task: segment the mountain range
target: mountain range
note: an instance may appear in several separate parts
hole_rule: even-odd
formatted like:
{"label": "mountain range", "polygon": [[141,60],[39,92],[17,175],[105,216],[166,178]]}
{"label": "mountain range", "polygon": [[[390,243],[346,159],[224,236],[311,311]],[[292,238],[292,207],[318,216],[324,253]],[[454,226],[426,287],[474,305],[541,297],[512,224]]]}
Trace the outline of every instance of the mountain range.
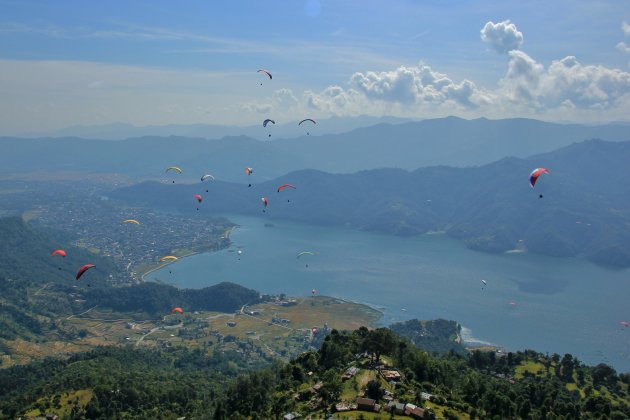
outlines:
{"label": "mountain range", "polygon": [[[446,118],[395,124],[379,124],[339,134],[313,135],[272,141],[261,141],[245,136],[235,136],[212,140],[203,138],[146,136],[114,142],[110,141],[67,137],[31,139],[0,137],[0,175],[15,177],[28,173],[74,172],[95,174],[116,173],[126,175],[136,180],[172,178],[165,176],[164,169],[173,165],[181,167],[185,173],[171,179],[181,183],[195,183],[205,172],[225,181],[245,183],[270,180],[296,170],[313,169],[334,173],[351,173],[368,169],[397,168],[412,170],[423,167],[443,165],[462,167],[484,165],[507,156],[524,157],[551,151],[578,141],[596,138],[611,141],[630,141],[630,125],[613,125],[591,126],[572,124],[559,124],[523,119],[489,120],[485,119],[469,120],[450,117]],[[255,171],[250,179],[244,175],[244,167],[252,167]]]}
{"label": "mountain range", "polygon": [[[200,213],[241,213],[325,225],[347,225],[362,229],[401,235],[416,235],[431,232],[442,232],[465,241],[470,248],[492,252],[521,251],[525,250],[548,255],[566,257],[584,257],[598,263],[625,267],[630,266],[630,167],[630,142],[612,142],[590,140],[561,148],[555,151],[524,158],[505,158],[480,167],[459,168],[439,166],[418,169],[410,172],[402,169],[378,169],[347,174],[333,174],[311,169],[298,171],[250,187],[240,184],[217,181],[210,184],[170,184],[155,182],[146,182],[112,191],[111,198],[159,209],[196,213],[197,204],[193,199],[194,194],[202,194],[205,198],[199,209]],[[529,174],[536,167],[547,167],[552,173],[542,175],[534,190],[529,184]],[[287,188],[278,193],[276,189],[284,183],[292,183],[297,189]],[[264,213],[261,199],[267,196],[269,204]]]}

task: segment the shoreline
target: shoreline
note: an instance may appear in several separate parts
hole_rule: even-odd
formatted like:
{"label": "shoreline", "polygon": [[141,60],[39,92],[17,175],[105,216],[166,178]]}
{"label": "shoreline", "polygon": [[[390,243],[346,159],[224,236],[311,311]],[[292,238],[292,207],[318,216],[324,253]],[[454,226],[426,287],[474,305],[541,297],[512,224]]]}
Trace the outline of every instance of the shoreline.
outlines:
{"label": "shoreline", "polygon": [[177,257],[178,260],[161,264],[156,267],[151,268],[145,271],[139,276],[140,282],[146,282],[145,277],[146,276],[155,272],[169,265],[177,263],[179,259],[183,259],[192,256],[204,253],[217,252],[228,248],[233,244],[230,240],[230,235],[234,229],[240,226],[236,225],[230,227],[226,230],[224,234],[224,239],[227,241],[225,246],[220,245],[216,250],[211,249],[201,250],[197,250],[191,251],[187,253]]}

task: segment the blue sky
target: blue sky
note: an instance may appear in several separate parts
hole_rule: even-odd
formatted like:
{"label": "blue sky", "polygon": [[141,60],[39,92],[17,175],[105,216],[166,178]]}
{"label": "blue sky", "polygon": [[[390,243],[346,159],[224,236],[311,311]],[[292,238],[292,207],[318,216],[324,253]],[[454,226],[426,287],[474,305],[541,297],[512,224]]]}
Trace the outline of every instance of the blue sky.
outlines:
{"label": "blue sky", "polygon": [[[137,125],[180,123],[252,124],[268,116],[287,121],[305,117],[351,116],[363,114],[424,118],[448,115],[497,118],[521,116],[552,120],[601,122],[628,119],[630,104],[630,0],[600,1],[423,1],[419,0],[357,1],[286,0],[282,1],[180,1],[0,1],[0,134],[53,129],[78,124],[86,125],[125,122]],[[255,70],[267,67],[275,77],[268,82]]]}

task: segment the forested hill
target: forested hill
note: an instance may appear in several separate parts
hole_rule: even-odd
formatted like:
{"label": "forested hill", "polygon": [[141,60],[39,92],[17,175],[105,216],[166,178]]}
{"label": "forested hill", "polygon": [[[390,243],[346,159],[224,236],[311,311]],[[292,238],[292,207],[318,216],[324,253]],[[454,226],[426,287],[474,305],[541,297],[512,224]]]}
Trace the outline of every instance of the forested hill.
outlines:
{"label": "forested hill", "polygon": [[[175,305],[191,311],[198,310],[233,312],[244,304],[258,302],[260,293],[235,284],[225,282],[198,290],[179,289],[173,286],[154,283],[144,283],[139,285],[116,287],[111,281],[120,271],[112,258],[95,255],[82,248],[71,246],[67,237],[57,231],[53,233],[30,227],[20,218],[0,218],[0,355],[4,346],[3,339],[40,339],[55,328],[54,324],[60,317],[83,311],[96,305],[116,311],[142,313],[161,318],[164,314],[168,314]],[[87,262],[97,265],[84,275],[80,281],[75,280],[76,271]],[[67,252],[67,257],[51,256],[51,252],[60,247]]]}
{"label": "forested hill", "polygon": [[[251,175],[252,187],[216,181],[211,184],[171,185],[156,183],[144,183],[113,191],[112,197],[131,203],[143,203],[155,208],[166,208],[195,213],[192,195],[200,192],[205,198],[198,211],[225,213],[235,212],[326,225],[348,225],[363,229],[402,235],[412,235],[435,231],[443,231],[451,236],[462,239],[472,248],[494,252],[503,252],[517,248],[554,256],[582,256],[598,263],[620,266],[630,266],[630,182],[630,142],[610,142],[591,140],[568,146],[552,152],[523,159],[506,158],[484,166],[470,168],[432,167],[409,172],[398,169],[371,170],[345,175],[306,170],[291,173],[271,181],[256,184],[256,172]],[[535,190],[530,187],[528,179],[530,172],[536,167],[546,167],[552,172],[541,176]],[[289,182],[298,188],[276,192],[277,186]],[[263,196],[269,197],[269,205],[264,214],[261,202]]]}
{"label": "forested hill", "polygon": [[[20,218],[16,217],[0,218],[0,278],[19,280],[20,284],[24,286],[34,286],[50,283],[68,287],[77,284],[75,276],[79,268],[85,264],[91,263],[97,266],[89,272],[90,282],[96,287],[103,285],[111,275],[116,275],[119,271],[112,259],[94,254],[83,248],[76,247],[71,245],[71,239],[61,232],[53,232],[32,228]],[[68,253],[65,258],[58,255],[52,257],[51,253],[57,249],[63,249]],[[85,276],[84,281],[89,277]]]}
{"label": "forested hill", "polygon": [[[47,360],[0,370],[0,416],[12,419],[24,414],[35,415],[51,412],[74,418],[108,419],[113,418],[142,418],[275,419],[293,413],[303,418],[326,418],[337,411],[352,410],[335,416],[347,415],[356,418],[392,418],[390,401],[420,407],[423,418],[470,419],[626,419],[630,417],[630,374],[619,374],[604,363],[590,368],[569,354],[548,356],[532,351],[502,354],[476,351],[470,355],[461,356],[451,353],[441,356],[432,355],[384,328],[375,330],[360,329],[352,332],[331,331],[319,349],[304,352],[289,363],[281,363],[234,378],[237,352],[214,352],[209,354],[203,349],[189,350],[182,346],[156,351],[141,351],[128,348],[102,348],[73,356],[67,360]],[[357,408],[360,396],[380,405],[380,413],[376,414],[366,400]]]}
{"label": "forested hill", "polygon": [[485,119],[468,120],[450,117],[399,124],[379,124],[339,134],[317,135],[318,126],[310,129],[311,135],[307,136],[303,126],[302,137],[273,141],[260,141],[244,136],[234,136],[213,140],[180,136],[162,137],[148,136],[113,142],[105,140],[75,138],[71,137],[30,139],[0,137],[0,174],[7,173],[13,176],[27,172],[48,173],[54,172],[115,173],[145,179],[162,177],[167,166],[176,165],[184,168],[184,174],[177,179],[193,182],[208,171],[220,179],[241,183],[244,166],[254,166],[258,180],[269,180],[292,171],[308,168],[337,173],[350,173],[362,170],[391,167],[403,168],[408,170],[435,165],[465,166],[486,164],[507,156],[524,157],[553,150],[575,142],[595,138],[611,141],[630,141],[630,125],[615,125],[589,126],[573,124],[558,124],[526,119],[489,120]]}

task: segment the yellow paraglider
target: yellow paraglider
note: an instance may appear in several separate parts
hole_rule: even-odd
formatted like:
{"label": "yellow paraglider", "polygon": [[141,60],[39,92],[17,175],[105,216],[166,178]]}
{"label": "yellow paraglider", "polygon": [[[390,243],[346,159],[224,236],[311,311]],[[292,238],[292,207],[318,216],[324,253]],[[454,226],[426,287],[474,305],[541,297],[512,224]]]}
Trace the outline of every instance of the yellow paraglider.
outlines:
{"label": "yellow paraglider", "polygon": [[123,224],[134,223],[132,224],[140,225],[140,222],[134,219],[129,219],[122,221]]}
{"label": "yellow paraglider", "polygon": [[173,170],[179,173],[180,174],[184,173],[183,172],[179,167],[173,166],[171,166],[167,168],[165,172],[170,172],[168,171]]}
{"label": "yellow paraglider", "polygon": [[170,256],[165,256],[159,259],[161,260],[158,261],[163,262],[173,262],[178,260],[178,257],[173,256],[169,255]]}

